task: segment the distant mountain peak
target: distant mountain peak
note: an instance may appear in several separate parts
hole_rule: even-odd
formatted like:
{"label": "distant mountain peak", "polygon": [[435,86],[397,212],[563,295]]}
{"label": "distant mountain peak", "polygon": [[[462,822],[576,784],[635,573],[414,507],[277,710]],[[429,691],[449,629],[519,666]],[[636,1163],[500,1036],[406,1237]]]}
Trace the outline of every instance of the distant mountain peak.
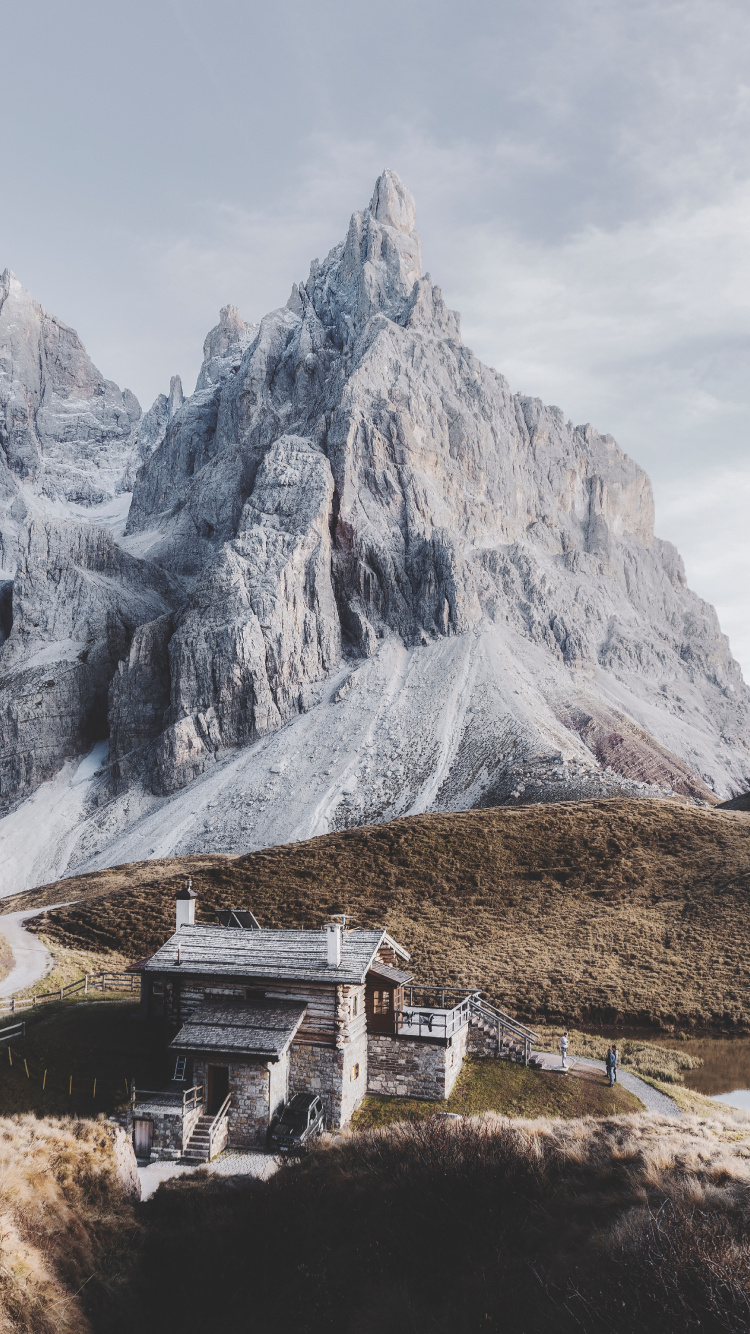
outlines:
{"label": "distant mountain peak", "polygon": [[416,229],[416,205],[413,197],[395,172],[386,168],[376,181],[369,207],[370,212],[377,221],[390,226],[401,232],[410,233]]}
{"label": "distant mountain peak", "polygon": [[[393,171],[379,176],[369,205],[352,215],[346,237],[295,286],[287,304],[250,325],[228,304],[206,338],[196,392],[185,399],[177,376],[136,426],[132,503],[124,536],[82,539],[78,523],[36,524],[24,541],[12,592],[13,628],[0,658],[10,669],[0,690],[0,800],[18,801],[96,732],[109,737],[109,761],[67,864],[213,849],[236,851],[412,813],[495,804],[625,795],[708,800],[750,787],[750,696],[712,609],[688,589],[677,551],[654,535],[653,499],[647,474],[608,436],[570,423],[561,409],[519,393],[460,342],[459,321],[424,268],[413,199]],[[15,397],[0,386],[8,473],[21,476],[6,442],[18,427],[37,433],[49,400],[22,416],[36,389],[34,365],[14,353]],[[64,397],[62,387],[33,485],[70,457]],[[93,398],[85,402],[94,441],[75,455],[83,477],[104,444]],[[42,314],[29,343],[48,364]],[[104,381],[104,401],[116,410],[115,388]],[[207,820],[200,793],[221,811]],[[47,713],[28,711],[29,689]]]}

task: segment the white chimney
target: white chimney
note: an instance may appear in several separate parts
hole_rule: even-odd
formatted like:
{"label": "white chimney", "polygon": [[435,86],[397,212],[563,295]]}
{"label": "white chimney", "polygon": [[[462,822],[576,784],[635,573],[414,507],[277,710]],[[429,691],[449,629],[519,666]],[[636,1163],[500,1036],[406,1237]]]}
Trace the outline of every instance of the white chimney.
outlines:
{"label": "white chimney", "polygon": [[195,905],[196,895],[192,888],[192,880],[188,879],[184,888],[178,891],[176,895],[176,930],[185,925],[193,925],[195,918]]}
{"label": "white chimney", "polygon": [[326,936],[327,952],[327,965],[330,967],[339,967],[341,962],[341,949],[342,927],[337,923],[329,923],[325,925],[324,930]]}

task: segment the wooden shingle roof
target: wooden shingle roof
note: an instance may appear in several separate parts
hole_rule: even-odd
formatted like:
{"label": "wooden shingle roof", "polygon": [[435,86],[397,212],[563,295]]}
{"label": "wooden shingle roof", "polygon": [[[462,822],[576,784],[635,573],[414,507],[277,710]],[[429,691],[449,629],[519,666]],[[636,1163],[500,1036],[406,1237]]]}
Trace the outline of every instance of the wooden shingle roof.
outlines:
{"label": "wooden shingle roof", "polygon": [[343,933],[341,941],[341,961],[338,967],[328,966],[326,935],[321,930],[271,930],[249,931],[198,924],[183,926],[149,959],[144,968],[145,974],[187,974],[327,982],[338,984],[362,984],[370,966],[387,933],[379,929],[354,930]]}
{"label": "wooden shingle roof", "polygon": [[383,963],[381,960],[376,959],[370,964],[369,973],[393,982],[399,986],[408,984],[413,981],[413,975],[388,964]]}
{"label": "wooden shingle roof", "polygon": [[182,1051],[232,1054],[269,1060],[278,1060],[289,1047],[306,1013],[307,1005],[283,1002],[265,1003],[224,1000],[205,1000],[188,1018],[170,1045],[175,1050]]}

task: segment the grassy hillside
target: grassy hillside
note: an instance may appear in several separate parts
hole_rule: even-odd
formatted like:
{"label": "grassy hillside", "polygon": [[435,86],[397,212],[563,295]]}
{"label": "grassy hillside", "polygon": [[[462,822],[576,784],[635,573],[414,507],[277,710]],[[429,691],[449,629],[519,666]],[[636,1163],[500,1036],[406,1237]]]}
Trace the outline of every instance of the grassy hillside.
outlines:
{"label": "grassy hillside", "polygon": [[354,1135],[318,1149],[298,1168],[284,1170],[266,1182],[198,1177],[168,1184],[142,1209],[148,1238],[139,1258],[143,1334],[172,1329],[188,1334],[211,1330],[295,1331],[299,1334],[373,1334],[392,1322],[413,1334],[475,1334],[481,1330],[523,1334],[655,1334],[745,1332],[750,1322],[748,1127],[639,1117],[565,1122],[419,1121],[384,1134]]}
{"label": "grassy hillside", "polygon": [[146,1026],[135,1017],[137,1007],[132,1000],[70,1001],[25,1012],[26,1034],[0,1044],[0,1115],[30,1112],[43,1117],[62,1115],[96,1117],[128,1104],[130,1081],[134,1080],[138,1088],[163,1088],[174,1070],[174,1056],[168,1049],[169,1036],[157,1021]]}
{"label": "grassy hillside", "polygon": [[198,893],[198,916],[208,921],[217,906],[250,906],[264,926],[320,926],[333,911],[350,911],[355,925],[382,924],[411,950],[418,979],[481,987],[498,1003],[529,1018],[571,1023],[594,1022],[689,1026],[729,1031],[750,1030],[750,814],[648,801],[603,800],[412,817],[237,857],[207,856],[141,863],[63,881],[3,902],[6,912],[74,898],[80,902],[36,919],[36,928],[65,947],[126,952],[133,958],[150,954],[173,930],[175,891],[189,873]]}
{"label": "grassy hillside", "polygon": [[112,1127],[102,1121],[38,1120],[32,1115],[0,1119],[0,1330],[20,1334],[90,1334],[92,1328],[114,1334],[133,1328],[127,1285],[134,1245],[138,1243],[140,1229],[129,1201],[125,1198]]}

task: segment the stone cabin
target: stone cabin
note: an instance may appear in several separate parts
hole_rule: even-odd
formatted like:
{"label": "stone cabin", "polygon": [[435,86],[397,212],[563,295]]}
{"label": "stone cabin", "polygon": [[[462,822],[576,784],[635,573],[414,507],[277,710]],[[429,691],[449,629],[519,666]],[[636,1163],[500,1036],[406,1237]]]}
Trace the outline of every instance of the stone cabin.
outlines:
{"label": "stone cabin", "polygon": [[206,1159],[225,1147],[263,1146],[270,1121],[292,1095],[301,1091],[321,1093],[329,1128],[343,1128],[368,1092],[438,1100],[448,1096],[459,1073],[481,1002],[479,993],[432,987],[427,998],[408,971],[409,953],[383,929],[349,929],[332,921],[319,930],[262,929],[248,911],[222,912],[216,926],[194,922],[195,895],[187,888],[177,898],[177,931],[142,967],[142,1013],[165,1018],[174,1033],[170,1045],[185,1085],[160,1092],[137,1092],[132,1109],[137,1152],[142,1156]]}

